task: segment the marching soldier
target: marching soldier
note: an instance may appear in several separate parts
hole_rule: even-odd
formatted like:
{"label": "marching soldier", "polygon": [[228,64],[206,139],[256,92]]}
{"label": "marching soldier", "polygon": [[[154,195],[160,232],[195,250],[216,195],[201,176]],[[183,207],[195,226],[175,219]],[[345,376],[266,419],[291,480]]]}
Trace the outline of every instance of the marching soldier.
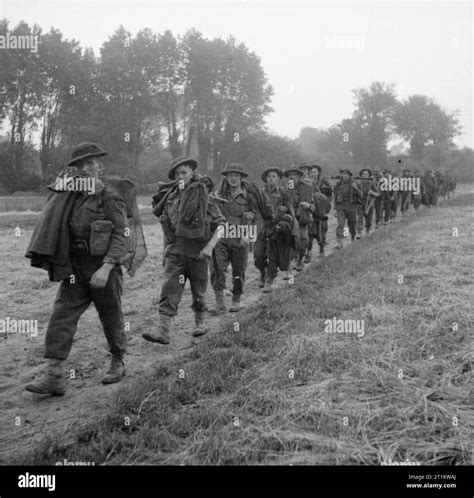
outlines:
{"label": "marching soldier", "polygon": [[[249,249],[249,241],[242,236],[232,237],[225,236],[220,238],[214,250],[211,268],[211,283],[215,293],[216,305],[210,313],[217,314],[225,312],[224,291],[226,287],[225,273],[230,263],[232,270],[233,294],[231,306],[228,311],[235,312],[240,311],[240,302],[243,292]],[[226,219],[229,232],[242,233],[242,227],[248,227],[253,223],[259,221],[260,213],[256,197],[243,185],[243,181],[248,175],[241,165],[236,162],[227,166],[222,174],[224,178],[217,194],[227,202],[220,203],[221,210]]]}
{"label": "marching soldier", "polygon": [[198,337],[207,334],[205,293],[207,289],[209,261],[218,239],[218,229],[224,223],[224,219],[218,207],[208,193],[209,183],[201,180],[195,172],[198,166],[197,160],[185,157],[176,159],[172,164],[168,176],[173,182],[163,191],[154,197],[154,214],[160,218],[164,236],[164,273],[159,305],[159,320],[156,332],[143,332],[142,337],[148,341],[166,345],[170,343],[170,331],[172,319],[177,313],[187,279],[189,279],[193,301],[192,306],[195,318],[195,326],[192,335]]}
{"label": "marching soldier", "polygon": [[310,171],[309,175],[314,183],[325,196],[330,200],[332,200],[333,190],[332,186],[330,182],[326,177],[322,175],[322,167],[316,164],[312,164],[310,167]]}
{"label": "marching soldier", "polygon": [[31,258],[31,265],[48,270],[51,281],[61,281],[45,337],[45,356],[49,361],[44,377],[39,381],[25,386],[28,391],[38,394],[61,396],[65,391],[63,371],[63,362],[68,358],[79,319],[93,301],[97,310],[112,354],[111,366],[101,383],[108,384],[119,381],[125,374],[123,359],[126,350],[127,338],[124,328],[124,318],[121,301],[123,282],[121,264],[132,249],[125,201],[119,193],[98,179],[102,164],[99,158],[108,154],[95,143],[82,143],[73,150],[68,166],[76,168],[80,178],[87,178],[95,183],[95,191],[55,191],[50,195],[32,236],[26,256]]}
{"label": "marching soldier", "polygon": [[271,209],[271,218],[266,221],[263,230],[259,230],[256,244],[254,248],[254,258],[255,266],[260,270],[260,280],[259,285],[263,292],[268,293],[272,291],[272,284],[278,273],[278,269],[288,272],[290,268],[292,246],[295,247],[292,237],[292,230],[295,217],[294,209],[291,201],[284,189],[280,187],[280,182],[283,176],[283,171],[276,167],[270,167],[263,172],[261,178],[266,184],[262,191]]}
{"label": "marching soldier", "polygon": [[[313,185],[312,181],[305,177],[305,173],[299,168],[289,168],[284,172],[284,176],[288,179],[286,191],[290,198],[294,209],[299,228],[298,244],[298,248],[295,252],[297,257],[296,271],[302,271],[304,267],[304,263],[303,259],[308,249],[309,240],[308,233],[308,228],[313,220],[312,215]],[[304,169],[308,168],[308,164],[300,164]]]}
{"label": "marching soldier", "polygon": [[383,177],[382,173],[378,170],[374,170],[373,173],[374,181],[374,185],[377,191],[380,195],[376,198],[374,203],[375,219],[375,229],[378,229],[383,222],[383,195],[380,189],[380,182]]}
{"label": "marching soldier", "polygon": [[361,202],[357,207],[357,228],[356,226],[357,233],[356,238],[359,239],[362,237],[362,231],[365,223],[366,233],[369,234],[372,223],[374,208],[374,203],[376,198],[380,196],[374,184],[371,169],[364,168],[360,171],[359,176],[361,178],[358,185],[362,193]]}
{"label": "marching soldier", "polygon": [[[412,199],[412,193],[413,192],[404,190],[400,192],[400,196],[401,212],[403,216],[407,213]],[[410,170],[405,168],[402,172],[402,176],[405,178],[409,178],[412,174]]]}
{"label": "marching soldier", "polygon": [[[392,190],[390,193],[390,222],[392,222],[396,220],[398,208],[400,204],[400,197],[401,199],[400,192],[397,190]],[[398,176],[391,173],[392,178],[396,178]]]}
{"label": "marching soldier", "polygon": [[360,202],[362,193],[354,180],[351,172],[347,169],[339,170],[343,178],[334,186],[334,211],[337,218],[337,230],[336,228],[337,244],[336,249],[343,249],[344,228],[347,219],[348,226],[352,241],[354,241],[356,234],[357,211],[357,207]]}
{"label": "marching soldier", "polygon": [[424,175],[424,179],[426,194],[426,204],[429,208],[432,206],[436,206],[438,198],[439,187],[436,180],[432,170],[428,170]]}
{"label": "marching soldier", "polygon": [[[384,225],[388,224],[391,218],[391,214],[392,192],[387,189],[381,189],[382,206],[383,216],[383,221]],[[382,178],[389,179],[389,175],[391,176],[391,170],[384,170],[381,180],[382,182]]]}
{"label": "marching soldier", "polygon": [[451,195],[455,190],[456,186],[456,180],[454,176],[450,174],[446,174],[447,187],[446,191],[446,195],[448,200],[450,199]]}
{"label": "marching soldier", "polygon": [[328,230],[328,213],[330,213],[333,190],[329,180],[322,176],[322,168],[316,164],[310,165],[310,171],[309,175],[313,182],[314,186],[313,204],[314,204],[313,222],[308,229],[309,243],[307,255],[305,257],[305,263],[309,263],[311,259],[314,238],[317,240],[319,248],[319,257],[324,256],[324,248],[326,244],[326,238]]}
{"label": "marching soldier", "polygon": [[420,189],[418,193],[413,192],[412,197],[412,203],[415,210],[416,211],[418,210],[422,202],[422,200],[425,196],[425,190],[424,179],[421,174],[421,171],[417,169],[413,172],[413,176],[419,179],[420,183]]}

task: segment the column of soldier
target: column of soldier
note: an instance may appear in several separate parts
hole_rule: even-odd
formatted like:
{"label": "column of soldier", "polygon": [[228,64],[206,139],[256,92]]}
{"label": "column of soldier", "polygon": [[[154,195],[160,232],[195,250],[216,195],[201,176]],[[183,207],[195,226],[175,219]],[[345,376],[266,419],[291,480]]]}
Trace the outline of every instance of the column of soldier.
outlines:
{"label": "column of soldier", "polygon": [[[141,334],[147,341],[169,345],[172,320],[177,314],[186,281],[190,281],[195,324],[192,334],[196,338],[208,332],[206,312],[217,315],[227,312],[225,300],[226,274],[230,264],[232,301],[228,310],[235,313],[240,310],[250,249],[253,249],[254,263],[260,273],[259,286],[264,293],[271,293],[279,270],[285,279],[292,279],[292,270],[299,272],[311,261],[314,240],[319,248],[319,257],[324,257],[328,227],[328,216],[332,208],[337,220],[335,249],[342,249],[346,220],[351,241],[361,238],[364,230],[369,235],[374,221],[376,229],[394,220],[399,208],[404,216],[412,203],[416,211],[421,204],[436,205],[438,194],[448,197],[456,185],[451,176],[437,173],[404,170],[402,175],[420,178],[421,187],[418,192],[382,190],[383,178],[395,177],[389,169],[381,173],[364,167],[356,178],[348,169],[341,170],[334,185],[317,164],[303,162],[284,171],[277,167],[269,167],[261,175],[262,185],[252,181],[242,165],[234,163],[225,167],[220,184],[216,187],[211,177],[199,175],[197,160],[190,158],[179,158],[173,162],[168,174],[170,182],[161,184],[152,202],[153,212],[161,221],[164,239],[163,262],[164,272],[158,311],[158,326]],[[140,261],[133,261],[140,252],[137,243],[142,243],[141,259],[145,257],[143,233],[133,214],[130,199],[111,184],[98,179],[102,168],[100,157],[108,154],[96,144],[86,143],[75,148],[69,163],[80,176],[94,177],[98,186],[93,194],[81,192],[52,192],[33,234],[27,253],[32,265],[48,270],[50,279],[61,282],[45,338],[45,356],[49,361],[44,375],[39,381],[28,384],[25,389],[38,394],[63,395],[65,391],[63,362],[68,358],[79,318],[93,301],[98,312],[112,355],[111,365],[102,381],[106,384],[117,382],[125,375],[124,359],[127,343],[121,301],[123,281],[122,266],[135,270]],[[206,296],[209,277],[216,298],[214,307],[208,310]],[[250,233],[253,225],[258,237],[253,241],[241,233]],[[123,235],[129,226],[137,231],[133,237]]]}

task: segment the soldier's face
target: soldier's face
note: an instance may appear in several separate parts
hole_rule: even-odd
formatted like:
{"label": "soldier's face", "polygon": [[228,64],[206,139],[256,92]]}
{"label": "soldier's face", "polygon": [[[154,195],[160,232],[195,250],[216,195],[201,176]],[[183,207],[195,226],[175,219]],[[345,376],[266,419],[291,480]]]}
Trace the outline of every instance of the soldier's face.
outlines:
{"label": "soldier's face", "polygon": [[319,171],[315,168],[313,169],[311,169],[309,175],[310,177],[316,180],[319,178]]}
{"label": "soldier's face", "polygon": [[99,177],[99,173],[101,169],[102,165],[101,161],[96,157],[90,157],[92,158],[87,158],[83,160],[76,165],[77,170],[79,175],[83,177],[89,177],[97,179]]}
{"label": "soldier's face", "polygon": [[235,187],[240,186],[242,175],[238,173],[232,172],[226,174],[228,182],[231,187]]}
{"label": "soldier's face", "polygon": [[193,168],[191,166],[185,165],[180,165],[175,171],[175,180],[179,182],[185,186],[189,184],[193,176],[194,172]]}
{"label": "soldier's face", "polygon": [[349,181],[350,177],[350,175],[346,172],[345,172],[341,173],[341,174],[343,181]]}
{"label": "soldier's face", "polygon": [[279,182],[279,177],[277,173],[273,171],[272,171],[268,173],[266,178],[266,182],[268,186],[274,187],[278,186]]}
{"label": "soldier's face", "polygon": [[307,168],[304,168],[300,170],[303,172],[303,177],[305,177],[305,178],[309,176],[309,171],[311,171]]}
{"label": "soldier's face", "polygon": [[361,176],[361,178],[365,179],[369,179],[369,175],[370,176],[368,172],[364,171]]}
{"label": "soldier's face", "polygon": [[297,183],[299,179],[299,175],[295,173],[292,173],[288,175],[288,179],[293,181],[295,185]]}

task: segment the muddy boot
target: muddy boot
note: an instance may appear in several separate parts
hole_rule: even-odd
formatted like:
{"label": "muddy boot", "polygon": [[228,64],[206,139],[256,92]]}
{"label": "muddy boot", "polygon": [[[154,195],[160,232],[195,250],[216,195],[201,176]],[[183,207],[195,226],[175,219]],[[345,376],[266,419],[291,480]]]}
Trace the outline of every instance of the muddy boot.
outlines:
{"label": "muddy boot", "polygon": [[233,296],[232,300],[232,304],[230,308],[229,309],[230,312],[236,312],[240,311],[241,308],[240,303],[240,296]]}
{"label": "muddy boot", "polygon": [[296,270],[299,272],[303,270],[304,269],[303,256],[300,256],[298,259],[296,267]]}
{"label": "muddy boot", "polygon": [[259,288],[263,288],[265,286],[266,272],[264,271],[260,271],[260,273]]}
{"label": "muddy boot", "polygon": [[273,290],[273,286],[272,288],[273,283],[273,279],[267,279],[266,285],[265,286],[262,290],[263,293],[271,293]]}
{"label": "muddy boot", "polygon": [[209,313],[213,315],[218,315],[226,312],[227,310],[224,300],[224,291],[222,290],[217,290],[219,291],[215,291],[215,298],[216,302],[215,307],[209,310]]}
{"label": "muddy boot", "polygon": [[366,229],[366,234],[369,235],[370,233],[370,229],[368,226]]}
{"label": "muddy boot", "polygon": [[360,231],[358,231],[356,235],[355,239],[358,240],[362,238],[362,232]]}
{"label": "muddy boot", "polygon": [[62,396],[65,392],[65,383],[63,375],[62,360],[56,359],[50,359],[44,375],[42,379],[37,382],[28,384],[24,388],[29,391],[36,394],[56,396]]}
{"label": "muddy boot", "polygon": [[192,333],[193,337],[198,337],[203,335],[207,333],[208,331],[208,327],[206,323],[206,313],[204,312],[195,312],[195,327]]}
{"label": "muddy boot", "polygon": [[335,249],[340,250],[338,249],[343,249],[343,239],[341,238],[337,238],[337,244],[335,248]]}
{"label": "muddy boot", "polygon": [[112,356],[111,364],[109,369],[106,374],[102,380],[102,384],[111,384],[119,381],[125,374],[125,369],[123,360],[120,357]]}
{"label": "muddy boot", "polygon": [[318,257],[320,258],[324,257],[325,253],[324,252],[324,244],[320,244],[319,247],[319,252]]}
{"label": "muddy boot", "polygon": [[142,337],[148,341],[162,344],[166,345],[170,343],[170,338],[169,331],[171,324],[172,317],[164,314],[159,314],[159,322],[158,327],[156,332],[146,332],[142,334]]}
{"label": "muddy boot", "polygon": [[308,250],[304,258],[304,263],[307,264],[311,263],[312,257],[312,252]]}
{"label": "muddy boot", "polygon": [[292,278],[292,274],[291,270],[287,270],[289,271],[286,271],[285,276],[282,278],[285,280],[290,280]]}

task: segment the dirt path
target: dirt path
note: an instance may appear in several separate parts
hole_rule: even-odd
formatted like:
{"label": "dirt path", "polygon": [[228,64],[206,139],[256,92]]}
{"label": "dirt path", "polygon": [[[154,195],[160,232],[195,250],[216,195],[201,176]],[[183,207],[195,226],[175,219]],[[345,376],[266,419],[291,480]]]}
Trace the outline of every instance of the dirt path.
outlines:
{"label": "dirt path", "polygon": [[[29,338],[23,334],[0,335],[0,408],[0,464],[9,464],[13,455],[24,450],[47,435],[53,436],[56,431],[67,432],[108,410],[113,393],[135,378],[147,376],[162,360],[176,357],[178,370],[180,353],[192,347],[195,340],[190,334],[193,324],[189,284],[186,285],[178,316],[174,321],[171,346],[154,345],[143,340],[140,333],[154,327],[158,318],[157,306],[162,278],[162,243],[161,228],[158,223],[145,226],[145,235],[149,252],[148,258],[133,280],[126,276],[123,301],[126,319],[130,324],[129,352],[126,358],[127,375],[123,382],[104,387],[100,382],[109,362],[106,342],[95,310],[92,306],[81,318],[70,357],[65,363],[65,372],[69,377],[66,394],[61,399],[33,395],[24,390],[24,385],[40,374],[44,366],[43,351],[44,335],[58,285],[48,282],[46,273],[32,268],[24,255],[32,230],[26,228],[18,238],[10,229],[1,231],[1,265],[3,269],[0,290],[0,301],[7,304],[0,314],[1,319],[38,320],[38,336]],[[265,298],[258,286],[259,275],[253,263],[253,255],[250,255],[246,283],[242,300],[244,308],[240,313],[245,313],[245,307]],[[328,236],[327,256],[333,252],[335,244],[335,218],[331,212]],[[312,263],[303,271],[314,270],[325,260],[317,257],[318,248],[315,243]],[[221,317],[208,317],[211,333],[217,332]],[[289,285],[279,274],[275,283],[277,288]],[[208,291],[208,305],[214,305],[213,293]],[[412,208],[408,216],[414,216]],[[299,277],[295,271],[295,283]],[[388,229],[382,227],[378,232]]]}

